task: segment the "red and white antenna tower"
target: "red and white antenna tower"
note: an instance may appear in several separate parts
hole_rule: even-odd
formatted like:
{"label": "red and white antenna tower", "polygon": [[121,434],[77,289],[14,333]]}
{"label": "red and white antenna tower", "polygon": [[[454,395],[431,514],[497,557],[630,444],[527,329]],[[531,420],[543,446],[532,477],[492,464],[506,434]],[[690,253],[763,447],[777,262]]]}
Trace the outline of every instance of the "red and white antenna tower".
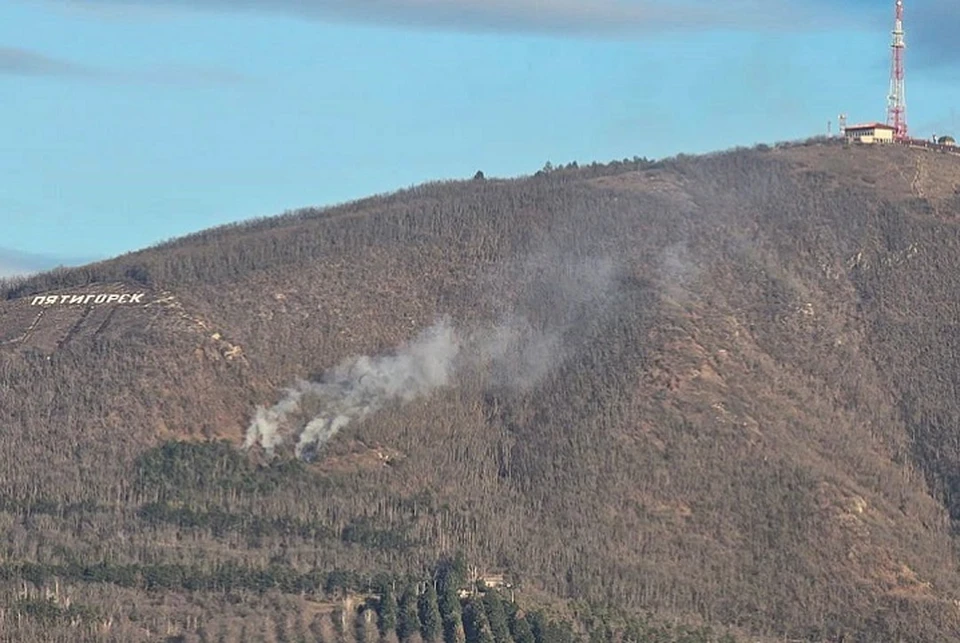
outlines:
{"label": "red and white antenna tower", "polygon": [[895,140],[903,140],[907,138],[906,108],[904,86],[904,51],[905,47],[903,23],[903,0],[896,0],[895,26],[893,31],[890,87],[887,110],[887,124],[895,129],[894,136]]}

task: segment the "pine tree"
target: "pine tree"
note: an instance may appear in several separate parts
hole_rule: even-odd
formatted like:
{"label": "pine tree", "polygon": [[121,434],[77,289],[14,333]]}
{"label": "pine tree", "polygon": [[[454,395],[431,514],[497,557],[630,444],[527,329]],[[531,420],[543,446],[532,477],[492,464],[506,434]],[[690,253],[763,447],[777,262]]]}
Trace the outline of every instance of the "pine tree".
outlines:
{"label": "pine tree", "polygon": [[386,636],[391,632],[396,632],[397,626],[397,613],[398,609],[396,599],[389,584],[385,584],[380,597],[378,613],[379,619],[379,628],[382,636]]}
{"label": "pine tree", "polygon": [[408,586],[401,596],[399,607],[397,630],[398,634],[403,641],[407,640],[421,629],[421,625],[418,613],[418,608],[416,592],[412,586]]}
{"label": "pine tree", "polygon": [[494,643],[494,638],[491,633],[489,624],[482,601],[477,598],[473,598],[468,601],[463,613],[463,621],[466,638],[466,643]]}
{"label": "pine tree", "polygon": [[459,599],[457,587],[451,583],[447,583],[443,589],[439,599],[439,606],[443,623],[444,639],[447,643],[462,643],[464,636],[464,631],[462,619],[462,610]]}
{"label": "pine tree", "polygon": [[510,633],[507,617],[504,608],[499,592],[493,591],[489,591],[484,594],[482,602],[493,638],[496,643],[514,643]]}
{"label": "pine tree", "polygon": [[520,613],[515,612],[510,620],[510,629],[515,643],[536,643],[536,639],[530,624],[526,618]]}
{"label": "pine tree", "polygon": [[527,618],[533,635],[535,643],[551,643],[545,639],[546,620],[544,616],[541,612],[531,612]]}
{"label": "pine tree", "polygon": [[452,587],[457,590],[466,582],[467,568],[466,560],[462,552],[458,552],[454,558],[445,558],[437,565],[436,575],[441,593]]}
{"label": "pine tree", "polygon": [[419,618],[421,623],[422,635],[425,641],[429,643],[436,643],[442,639],[443,628],[436,590],[432,583],[428,583],[426,591],[421,594],[419,600]]}
{"label": "pine tree", "polygon": [[458,594],[458,589],[450,584],[442,588],[439,598],[439,608],[444,621],[451,617],[461,618],[462,614],[462,610]]}

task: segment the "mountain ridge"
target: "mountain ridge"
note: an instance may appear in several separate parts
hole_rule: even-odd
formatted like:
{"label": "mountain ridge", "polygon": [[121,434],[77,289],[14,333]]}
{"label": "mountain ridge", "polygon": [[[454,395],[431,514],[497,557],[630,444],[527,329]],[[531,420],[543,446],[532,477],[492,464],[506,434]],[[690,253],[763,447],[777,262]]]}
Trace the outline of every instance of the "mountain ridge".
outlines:
{"label": "mountain ridge", "polygon": [[[24,530],[9,559],[51,565],[63,556],[37,544],[54,533],[63,550],[84,561],[184,561],[203,566],[194,545],[212,559],[262,564],[279,555],[294,570],[419,573],[456,550],[482,567],[508,570],[538,595],[706,623],[759,637],[791,637],[806,640],[934,640],[958,633],[960,588],[951,516],[956,499],[951,471],[960,458],[952,439],[953,324],[960,312],[950,301],[960,199],[960,158],[928,151],[814,141],[807,144],[559,169],[516,180],[477,180],[427,185],[350,204],[203,232],[99,264],[49,273],[0,286],[0,415],[16,447],[3,457],[3,497],[113,506],[86,518],[100,542],[71,534],[68,515]],[[270,409],[300,380],[321,384],[286,417],[292,432],[356,392],[387,397],[333,432],[310,463],[297,464],[290,434],[274,456],[242,444],[258,405]],[[457,349],[444,382],[408,399],[357,374],[357,364],[388,381],[421,331],[449,315]],[[226,459],[180,490],[143,472],[166,439],[202,444],[221,437],[256,465],[244,487],[226,480]],[[144,304],[34,307],[33,297],[145,291]],[[291,521],[314,533],[254,531],[244,515]],[[108,536],[135,533],[139,545],[105,545]],[[327,541],[333,533],[368,534],[356,541]],[[205,522],[218,515],[233,527],[218,530]],[[74,586],[78,596],[91,595],[97,584]],[[217,601],[216,593],[181,600]]]}

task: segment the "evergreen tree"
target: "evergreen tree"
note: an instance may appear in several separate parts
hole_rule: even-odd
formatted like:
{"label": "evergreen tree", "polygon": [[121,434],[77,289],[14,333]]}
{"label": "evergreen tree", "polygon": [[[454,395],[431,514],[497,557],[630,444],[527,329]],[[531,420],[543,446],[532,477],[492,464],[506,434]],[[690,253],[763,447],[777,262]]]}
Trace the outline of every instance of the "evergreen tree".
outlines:
{"label": "evergreen tree", "polygon": [[413,586],[409,586],[403,592],[399,605],[397,632],[401,639],[405,641],[416,633],[420,631],[421,627],[418,611],[417,596]]}
{"label": "evergreen tree", "polygon": [[494,639],[491,633],[489,624],[482,601],[477,598],[471,598],[466,605],[463,614],[463,624],[466,637],[466,643],[494,643]]}
{"label": "evergreen tree", "polygon": [[423,639],[429,643],[435,643],[440,641],[443,632],[443,628],[436,590],[432,583],[428,583],[426,590],[419,598],[419,617],[421,624]]}
{"label": "evergreen tree", "polygon": [[462,610],[459,599],[458,590],[453,584],[449,583],[445,585],[439,598],[439,606],[443,623],[444,639],[447,643],[462,643],[464,636],[464,632],[462,620]]}
{"label": "evergreen tree", "polygon": [[493,591],[489,591],[484,594],[482,602],[493,638],[496,643],[514,643],[510,632],[506,614],[499,592]]}
{"label": "evergreen tree", "polygon": [[445,558],[437,565],[436,576],[441,594],[451,586],[458,591],[466,583],[467,569],[466,560],[462,552],[458,552],[454,558]]}
{"label": "evergreen tree", "polygon": [[536,643],[536,639],[530,624],[522,613],[514,612],[509,622],[512,637],[515,643]]}
{"label": "evergreen tree", "polygon": [[378,606],[379,628],[382,636],[386,636],[390,632],[396,632],[397,626],[397,613],[398,609],[396,599],[389,584],[385,584],[382,591]]}
{"label": "evergreen tree", "polygon": [[441,589],[441,593],[439,597],[439,607],[443,620],[445,621],[452,617],[460,618],[462,615],[462,611],[457,588],[451,585],[447,585]]}
{"label": "evergreen tree", "polygon": [[550,643],[545,637],[546,623],[546,619],[542,613],[538,611],[529,614],[527,618],[529,622],[535,643]]}

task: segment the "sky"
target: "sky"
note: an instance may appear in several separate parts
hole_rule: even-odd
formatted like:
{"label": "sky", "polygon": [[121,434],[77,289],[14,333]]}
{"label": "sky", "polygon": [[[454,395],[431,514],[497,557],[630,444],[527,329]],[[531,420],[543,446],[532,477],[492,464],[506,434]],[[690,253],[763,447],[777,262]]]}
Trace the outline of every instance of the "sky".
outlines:
{"label": "sky", "polygon": [[[415,0],[2,0],[0,18],[0,275],[108,257],[212,226],[309,206],[331,205],[432,180],[531,174],[547,163],[606,161],[638,155],[652,158],[818,136],[844,111],[852,121],[885,120],[892,0]],[[960,132],[960,4],[952,0],[906,0],[908,122],[914,135]]]}

